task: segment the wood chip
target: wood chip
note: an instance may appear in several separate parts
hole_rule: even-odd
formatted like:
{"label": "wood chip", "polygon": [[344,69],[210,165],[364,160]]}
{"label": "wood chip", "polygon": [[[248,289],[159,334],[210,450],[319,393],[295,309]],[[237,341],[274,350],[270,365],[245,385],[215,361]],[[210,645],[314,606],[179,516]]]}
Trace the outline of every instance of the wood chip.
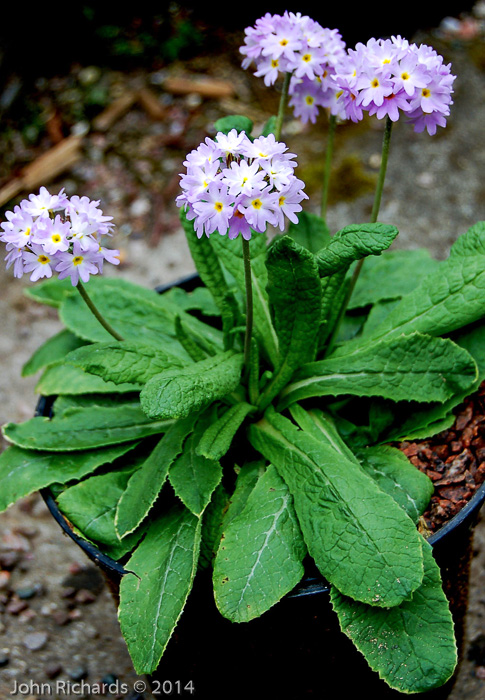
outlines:
{"label": "wood chip", "polygon": [[162,86],[164,90],[173,94],[185,95],[190,94],[198,94],[203,97],[215,99],[227,98],[235,94],[235,90],[233,84],[228,81],[213,79],[202,77],[193,78],[171,77],[164,81]]}
{"label": "wood chip", "polygon": [[163,120],[166,116],[166,111],[156,95],[153,91],[147,88],[142,88],[137,92],[137,97],[140,104],[151,118],[155,120]]}
{"label": "wood chip", "polygon": [[94,130],[103,132],[108,130],[120,117],[124,115],[137,99],[138,95],[136,91],[127,91],[118,98],[116,99],[93,120],[92,125]]}

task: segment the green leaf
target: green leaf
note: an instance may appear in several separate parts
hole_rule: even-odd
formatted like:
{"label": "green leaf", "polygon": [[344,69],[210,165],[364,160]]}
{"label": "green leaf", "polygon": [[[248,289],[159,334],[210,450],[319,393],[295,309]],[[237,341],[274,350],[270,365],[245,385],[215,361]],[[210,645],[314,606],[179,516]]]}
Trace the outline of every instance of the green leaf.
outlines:
{"label": "green leaf", "polygon": [[[89,289],[90,296],[102,315],[115,327],[125,340],[152,346],[166,350],[189,360],[175,336],[175,318],[178,314],[194,336],[198,336],[217,347],[222,347],[222,335],[219,331],[181,310],[178,306],[162,295],[125,280],[105,278],[102,283]],[[62,304],[59,310],[60,317],[66,327],[80,337],[90,342],[111,341],[112,337],[99,323],[90,311],[80,295],[69,295]]]}
{"label": "green leaf", "polygon": [[273,115],[265,122],[265,123],[262,130],[261,135],[266,137],[270,134],[274,134],[276,130],[277,124],[277,116]]}
{"label": "green leaf", "polygon": [[26,287],[24,291],[25,295],[30,298],[39,303],[57,308],[61,305],[65,298],[70,295],[77,295],[78,291],[73,286],[69,278],[61,280],[56,277],[44,280],[31,287]]}
{"label": "green leaf", "polygon": [[193,411],[202,409],[216,399],[222,398],[234,390],[240,382],[244,354],[227,351],[191,365],[182,369],[172,369],[164,371],[150,379],[141,392],[140,397],[143,409],[150,418],[181,418],[187,416]]}
{"label": "green leaf", "polygon": [[44,452],[28,450],[13,446],[9,446],[0,454],[0,511],[4,510],[21,498],[55,483],[67,483],[78,480],[91,473],[103,464],[109,464],[134,448],[139,443],[133,442],[119,445],[80,452],[60,453]]}
{"label": "green leaf", "polygon": [[264,409],[279,391],[285,386],[297,367],[314,359],[317,347],[318,334],[314,331],[319,327],[321,311],[321,282],[313,254],[293,241],[288,235],[274,242],[269,252],[267,261],[268,277],[268,294],[274,314],[274,326],[278,337],[279,351],[279,361],[272,378],[261,396],[260,405]]}
{"label": "green leaf", "polygon": [[402,507],[410,518],[417,524],[419,518],[425,511],[434,492],[434,485],[427,475],[418,470],[399,449],[386,445],[365,448],[357,453],[364,469],[378,484],[388,494]]}
{"label": "green leaf", "polygon": [[121,496],[118,504],[115,521],[116,530],[121,538],[133,532],[147,516],[155,502],[166,480],[170,466],[182,451],[184,441],[193,428],[197,415],[192,413],[188,418],[179,420],[169,427],[167,431],[141,466],[131,477],[124,492]]}
{"label": "green leaf", "polygon": [[3,434],[8,441],[20,447],[28,449],[55,452],[85,450],[137,440],[148,436],[164,433],[170,426],[172,421],[150,421],[139,406],[122,405],[113,407],[73,408],[68,410],[59,418],[36,417],[19,424],[9,423],[3,426]]}
{"label": "green leaf", "polygon": [[452,245],[450,251],[450,259],[470,256],[485,255],[485,221],[478,221],[469,228],[466,233],[460,236]]}
{"label": "green leaf", "polygon": [[213,298],[207,287],[203,286],[197,287],[189,292],[186,291],[180,287],[175,286],[161,295],[185,311],[198,311],[205,316],[211,317],[220,315],[219,309],[215,303]]}
{"label": "green leaf", "polygon": [[[267,247],[265,238],[262,234],[254,233],[250,241],[251,273],[251,279],[253,294],[254,330],[268,358],[273,365],[277,364],[278,354],[278,340],[272,322],[267,291],[268,278],[266,264]],[[226,237],[212,236],[209,241],[223,266],[226,270],[235,280],[240,291],[245,294],[245,280],[242,247],[237,240],[232,241]]]}
{"label": "green leaf", "polygon": [[224,516],[228,505],[229,497],[225,488],[222,483],[217,486],[212,495],[210,503],[205,510],[203,515],[201,547],[199,561],[199,567],[205,569],[213,566],[213,562],[222,536]]}
{"label": "green leaf", "polygon": [[264,474],[266,467],[266,463],[264,459],[245,463],[240,467],[236,466],[237,479],[234,491],[230,497],[227,509],[224,516],[224,527],[227,527],[231,521],[239,515],[245,507],[249,496],[260,478]]}
{"label": "green leaf", "polygon": [[132,383],[139,385],[145,384],[148,380],[162,371],[173,367],[182,368],[188,363],[178,356],[164,350],[134,342],[110,341],[90,344],[72,352],[66,357],[66,362],[80,368],[88,374],[94,374],[107,381],[117,384]]}
{"label": "green leaf", "polygon": [[213,460],[219,460],[226,454],[232,443],[233,438],[245,419],[255,408],[251,405],[245,402],[240,402],[229,408],[213,423],[204,432],[196,449],[197,454]]}
{"label": "green leaf", "polygon": [[223,616],[234,622],[246,622],[261,615],[276,603],[298,583],[304,574],[303,560],[306,550],[288,487],[271,464],[254,487],[241,514],[224,530],[223,538],[215,559],[213,578],[216,605]]}
{"label": "green leaf", "polygon": [[120,558],[134,547],[142,535],[142,530],[126,538],[122,542],[115,529],[115,516],[117,506],[131,476],[139,466],[138,461],[134,459],[122,468],[102,474],[92,476],[65,490],[57,499],[60,508],[63,513],[75,527],[79,529],[82,535],[89,540],[99,543],[104,552],[109,548],[111,557],[114,553],[116,558]]}
{"label": "green leaf", "polygon": [[363,266],[348,306],[349,309],[364,307],[385,300],[397,299],[413,291],[421,282],[423,278],[438,268],[439,262],[432,258],[428,250],[424,249],[415,249],[411,250],[404,250],[386,251],[380,256],[375,258],[370,257]]}
{"label": "green leaf", "polygon": [[223,117],[217,120],[214,124],[215,131],[227,134],[234,128],[238,133],[245,132],[248,137],[251,133],[253,128],[253,121],[244,115],[228,115],[230,116]]}
{"label": "green leaf", "polygon": [[288,227],[287,234],[297,243],[311,252],[316,253],[320,251],[330,243],[331,239],[330,233],[324,219],[317,215],[310,212],[303,211],[298,214],[298,224],[291,222]]}
{"label": "green leaf", "polygon": [[281,394],[280,410],[294,402],[309,397],[329,395],[337,396],[347,394],[362,396],[379,396],[397,401],[411,401],[424,402],[437,401],[444,402],[455,393],[473,386],[477,376],[476,364],[470,354],[448,339],[436,338],[416,333],[406,336],[400,336],[381,340],[361,346],[358,351],[308,364],[295,374],[292,382]]}
{"label": "green leaf", "polygon": [[339,231],[333,236],[327,246],[317,253],[316,260],[322,277],[331,275],[347,268],[355,261],[370,255],[379,255],[390,246],[398,234],[396,227],[379,223],[352,224]]}
{"label": "green leaf", "polygon": [[222,468],[218,461],[201,456],[197,452],[197,447],[202,435],[206,429],[210,419],[211,414],[209,411],[209,416],[205,416],[200,420],[195,429],[186,439],[182,452],[171,464],[169,470],[169,480],[176,494],[190,511],[198,516],[202,514],[210,501],[213,491],[219,484],[222,478]]}
{"label": "green leaf", "polygon": [[452,619],[447,600],[442,589],[439,569],[433,558],[430,545],[422,540],[425,572],[422,585],[415,591],[412,599],[392,608],[380,609],[356,602],[342,595],[334,587],[331,592],[331,602],[339,618],[342,630],[353,642],[366,659],[370,666],[390,687],[405,693],[421,693],[442,685],[452,676],[457,662],[457,653]]}
{"label": "green leaf", "polygon": [[126,569],[135,573],[123,577],[120,586],[120,603],[118,613],[121,629],[129,650],[137,674],[151,673],[156,669],[185,605],[196,572],[200,543],[201,521],[183,507],[175,507],[152,523],[146,535],[126,565]]}
{"label": "green leaf", "polygon": [[22,368],[22,376],[28,376],[34,374],[42,368],[64,359],[67,354],[75,349],[81,347],[86,343],[68,330],[64,329],[50,338],[37,349]]}
{"label": "green leaf", "polygon": [[369,604],[385,607],[394,606],[409,598],[422,581],[423,569],[420,539],[413,522],[395,502],[354,462],[335,449],[310,434],[300,430],[286,418],[269,409],[260,423],[252,424],[249,435],[251,442],[277,469],[280,475],[286,482],[294,499],[295,508],[309,552],[323,576],[345,594]]}
{"label": "green leaf", "polygon": [[35,388],[36,392],[44,396],[68,395],[126,393],[136,391],[141,389],[141,385],[135,385],[131,383],[117,384],[113,382],[109,382],[93,374],[89,374],[81,369],[67,362],[60,361],[53,364],[46,368],[39,380]]}

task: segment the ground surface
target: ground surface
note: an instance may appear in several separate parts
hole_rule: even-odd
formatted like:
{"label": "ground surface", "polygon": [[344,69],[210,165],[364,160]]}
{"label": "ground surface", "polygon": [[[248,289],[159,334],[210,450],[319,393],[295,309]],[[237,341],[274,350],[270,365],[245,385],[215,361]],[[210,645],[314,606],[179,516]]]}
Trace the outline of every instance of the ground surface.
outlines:
{"label": "ground surface", "polygon": [[[249,114],[255,120],[255,133],[274,110],[275,100],[259,82],[240,70],[235,42],[216,61],[213,56],[177,63],[152,70],[112,71],[96,66],[74,65],[68,73],[37,81],[30,100],[42,105],[43,125],[40,138],[31,140],[14,130],[3,138],[2,184],[9,184],[23,167],[72,132],[83,134],[78,159],[66,170],[43,184],[102,200],[103,212],[113,216],[118,228],[113,244],[122,251],[123,264],[113,273],[149,286],[175,281],[193,270],[173,200],[183,157],[206,136],[214,119],[233,112]],[[0,516],[0,698],[8,697],[18,683],[79,682],[126,682],[132,692],[137,681],[117,625],[115,604],[95,575],[86,576],[87,559],[60,530],[37,495],[20,502]],[[428,246],[439,259],[445,257],[452,242],[474,222],[485,218],[483,174],[485,170],[485,57],[483,34],[463,25],[446,37],[436,33],[416,38],[435,45],[452,63],[456,78],[455,102],[448,128],[435,137],[414,134],[404,123],[394,129],[389,168],[380,219],[400,228],[398,247]],[[0,295],[2,371],[0,375],[0,422],[25,420],[33,415],[36,377],[20,377],[22,365],[42,342],[61,327],[54,311],[46,307],[35,307],[22,293],[28,282],[13,280],[11,274],[0,269]],[[368,220],[372,199],[372,187],[379,161],[381,125],[370,122],[363,126],[343,126],[338,130],[335,158],[335,182],[327,220],[332,231],[351,223]],[[476,528],[466,653],[451,700],[480,700],[485,694],[485,521]],[[306,130],[289,118],[283,135],[302,164],[300,174],[314,198],[310,208],[318,210],[320,159],[325,149],[325,118]],[[224,96],[204,97],[195,86],[186,95],[175,94],[166,79],[188,74],[191,79],[206,75],[226,83]],[[88,114],[81,108],[86,95],[97,91],[99,100]],[[98,120],[113,103],[121,110],[103,123]],[[53,697],[34,688],[23,697]],[[25,191],[2,203],[9,209]],[[80,693],[62,693],[59,697],[78,698]],[[117,99],[131,95],[123,106]]]}

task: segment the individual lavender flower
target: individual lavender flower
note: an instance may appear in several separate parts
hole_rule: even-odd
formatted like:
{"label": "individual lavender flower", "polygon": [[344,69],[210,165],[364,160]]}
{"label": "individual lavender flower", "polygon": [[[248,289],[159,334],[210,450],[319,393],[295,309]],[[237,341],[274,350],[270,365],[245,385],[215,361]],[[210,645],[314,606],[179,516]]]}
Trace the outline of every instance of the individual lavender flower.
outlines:
{"label": "individual lavender flower", "polygon": [[79,284],[79,280],[87,281],[90,275],[101,272],[105,260],[113,264],[119,264],[119,251],[102,248],[100,241],[102,236],[111,234],[112,228],[111,217],[106,217],[98,206],[99,202],[91,200],[87,197],[74,196],[69,199],[62,189],[58,194],[51,194],[45,187],[41,187],[38,194],[32,194],[6,213],[6,221],[1,224],[0,240],[6,243],[7,255],[5,259],[7,268],[14,266],[14,276],[19,278],[29,273],[31,281],[51,277],[58,271],[60,280],[69,276],[74,287]]}
{"label": "individual lavender flower", "polygon": [[451,64],[446,65],[434,49],[424,44],[419,47],[398,36],[390,39],[370,39],[365,45],[359,42],[354,49],[349,49],[346,56],[340,63],[332,78],[339,89],[337,94],[340,101],[343,114],[354,121],[361,119],[366,111],[380,119],[387,117],[395,123],[404,113],[417,132],[425,130],[434,135],[437,126],[445,126],[452,102],[453,84],[455,76],[451,74]]}
{"label": "individual lavender flower", "polygon": [[[308,196],[303,191],[304,183],[296,178],[294,172],[297,163],[285,144],[276,140],[273,134],[259,137],[251,141],[246,134],[233,129],[228,134],[218,133],[214,140],[206,138],[205,142],[187,156],[185,163],[187,170],[181,176],[180,184],[182,192],[176,199],[177,206],[185,208],[188,220],[194,221],[194,228],[198,237],[209,236],[216,231],[234,240],[240,233],[245,241],[250,240],[252,230],[263,234],[269,225],[284,228],[284,215],[292,221],[296,221],[296,213],[302,209],[300,202]],[[291,207],[282,208],[280,201],[281,192],[291,189]]]}
{"label": "individual lavender flower", "polygon": [[242,63],[243,68],[249,68],[250,64],[255,64],[255,75],[262,78],[267,86],[273,85],[280,76],[287,73],[292,75],[289,90],[290,100],[289,104],[294,110],[295,117],[299,117],[303,123],[315,121],[320,108],[334,104],[333,96],[338,89],[330,79],[341,59],[345,54],[345,44],[337,30],[325,28],[309,17],[296,13],[286,12],[282,15],[266,15],[256,21],[254,26],[245,29],[245,43],[239,50],[245,57]]}

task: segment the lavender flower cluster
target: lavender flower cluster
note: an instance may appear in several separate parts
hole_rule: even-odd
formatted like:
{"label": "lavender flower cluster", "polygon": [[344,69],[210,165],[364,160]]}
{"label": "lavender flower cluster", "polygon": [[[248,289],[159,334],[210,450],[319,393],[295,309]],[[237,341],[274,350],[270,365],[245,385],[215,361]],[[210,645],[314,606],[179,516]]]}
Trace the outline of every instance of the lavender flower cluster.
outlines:
{"label": "lavender flower cluster", "polygon": [[308,197],[303,191],[304,183],[295,176],[294,170],[297,165],[293,154],[286,153],[287,147],[284,143],[276,141],[274,135],[262,136],[252,140],[244,133],[232,129],[227,135],[219,131],[214,140],[208,137],[194,150],[189,153],[184,164],[187,170],[181,177],[180,183],[182,192],[176,199],[177,206],[186,208],[188,220],[194,220],[194,226],[198,239],[204,234],[208,237],[215,231],[234,240],[240,233],[245,240],[250,240],[252,231],[264,233],[268,225],[285,229],[285,217],[296,224],[298,220],[295,214],[303,209],[299,203]]}
{"label": "lavender flower cluster", "polygon": [[366,44],[358,43],[355,48],[347,50],[338,31],[324,28],[307,16],[286,12],[282,15],[267,14],[256,21],[255,26],[246,28],[245,44],[239,49],[245,57],[242,63],[243,68],[248,68],[254,60],[256,67],[255,75],[263,78],[266,85],[273,85],[280,73],[291,73],[289,89],[290,101],[295,117],[301,118],[302,123],[315,122],[320,108],[328,108],[330,112],[343,120],[360,121],[366,111],[380,119],[387,117],[396,122],[403,113],[416,132],[427,130],[430,135],[435,134],[438,126],[445,126],[452,99],[454,77],[450,64],[445,64],[442,57],[431,47],[423,44],[418,46],[398,36],[390,39],[370,39]]}
{"label": "lavender flower cluster", "polygon": [[400,37],[389,39],[371,39],[366,44],[358,43],[355,48],[348,51],[345,58],[340,64],[334,79],[339,88],[337,102],[344,116],[354,121],[362,119],[364,110],[380,119],[387,116],[395,123],[403,112],[417,133],[426,130],[433,136],[438,126],[445,126],[452,102],[452,86],[456,76],[451,73],[451,64],[444,64],[443,59],[433,48],[424,44],[417,46]]}
{"label": "lavender flower cluster", "polygon": [[72,285],[76,286],[80,280],[87,282],[90,276],[102,272],[104,261],[119,265],[119,251],[103,247],[100,242],[102,236],[111,234],[113,226],[111,222],[112,217],[104,216],[98,206],[99,202],[75,195],[69,198],[62,189],[58,194],[51,194],[45,187],[41,187],[38,194],[31,194],[12,210],[6,213],[6,221],[1,224],[0,240],[6,243],[7,254],[6,259],[7,269],[13,265],[14,276],[18,278],[29,272],[31,281],[50,277],[57,271],[59,279],[70,277]]}
{"label": "lavender flower cluster", "polygon": [[280,74],[291,73],[291,78],[289,89],[290,105],[294,110],[294,115],[304,122],[315,122],[320,108],[332,107],[337,89],[332,79],[340,62],[344,58],[346,45],[336,29],[323,28],[320,24],[307,16],[303,16],[299,13],[286,12],[282,15],[272,15],[268,13],[256,21],[255,26],[245,29],[245,44],[239,50],[245,57],[241,66],[246,69],[254,62],[256,66],[255,76],[264,78],[266,86],[273,85]]}

